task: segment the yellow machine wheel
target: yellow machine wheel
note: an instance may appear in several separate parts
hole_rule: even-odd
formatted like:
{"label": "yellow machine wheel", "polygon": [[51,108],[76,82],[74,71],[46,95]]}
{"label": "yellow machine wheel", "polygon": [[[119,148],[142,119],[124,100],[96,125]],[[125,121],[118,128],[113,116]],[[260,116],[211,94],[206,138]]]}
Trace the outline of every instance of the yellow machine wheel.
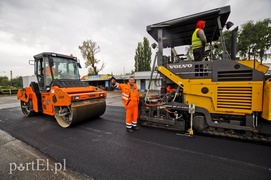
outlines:
{"label": "yellow machine wheel", "polygon": [[70,126],[79,122],[90,120],[93,118],[103,115],[106,109],[106,105],[105,101],[103,101],[98,103],[94,103],[87,105],[79,106],[73,105],[70,107],[65,106],[63,107],[55,107],[55,118],[60,126],[64,128],[66,128]]}

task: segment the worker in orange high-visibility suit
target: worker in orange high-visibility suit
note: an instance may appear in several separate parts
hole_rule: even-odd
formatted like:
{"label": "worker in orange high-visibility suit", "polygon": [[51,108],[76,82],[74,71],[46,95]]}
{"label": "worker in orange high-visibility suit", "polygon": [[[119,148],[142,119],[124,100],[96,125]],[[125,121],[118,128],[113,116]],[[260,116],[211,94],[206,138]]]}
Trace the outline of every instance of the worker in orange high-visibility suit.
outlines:
{"label": "worker in orange high-visibility suit", "polygon": [[[45,70],[46,71],[46,75],[49,76],[51,76],[50,66],[46,66]],[[53,67],[52,66],[52,71],[54,76],[57,75],[57,69]],[[44,73],[44,69],[42,69],[42,74],[44,75],[45,72]]]}
{"label": "worker in orange high-visibility suit", "polygon": [[[46,69],[46,73],[47,75],[51,75],[50,67],[48,66],[44,69]],[[52,71],[55,76],[57,73],[57,72],[56,68],[52,67]]]}
{"label": "worker in orange high-visibility suit", "polygon": [[[54,79],[59,79],[57,69],[53,67],[51,67],[52,69],[52,71]],[[48,65],[45,69],[46,73],[46,76],[49,78],[51,78],[52,74],[51,73],[50,68]],[[44,70],[42,70],[42,74],[44,74]]]}
{"label": "worker in orange high-visibility suit", "polygon": [[132,76],[129,77],[129,82],[126,84],[124,84],[116,83],[116,79],[115,81],[114,77],[111,81],[112,85],[122,91],[122,101],[126,110],[126,128],[127,132],[132,132],[139,129],[137,125],[138,115],[138,114],[139,94],[137,86],[135,82],[135,78]]}

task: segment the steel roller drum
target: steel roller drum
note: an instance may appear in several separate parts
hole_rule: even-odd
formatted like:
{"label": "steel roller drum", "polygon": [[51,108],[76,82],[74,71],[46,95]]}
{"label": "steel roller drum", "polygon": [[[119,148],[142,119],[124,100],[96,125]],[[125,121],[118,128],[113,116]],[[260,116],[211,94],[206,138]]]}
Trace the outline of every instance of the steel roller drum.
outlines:
{"label": "steel roller drum", "polygon": [[64,128],[66,128],[70,126],[83,121],[87,121],[99,116],[103,115],[106,109],[106,104],[105,99],[97,99],[93,100],[77,102],[73,102],[71,106],[69,108],[68,106],[62,107],[55,107],[55,117],[59,125],[63,127]]}

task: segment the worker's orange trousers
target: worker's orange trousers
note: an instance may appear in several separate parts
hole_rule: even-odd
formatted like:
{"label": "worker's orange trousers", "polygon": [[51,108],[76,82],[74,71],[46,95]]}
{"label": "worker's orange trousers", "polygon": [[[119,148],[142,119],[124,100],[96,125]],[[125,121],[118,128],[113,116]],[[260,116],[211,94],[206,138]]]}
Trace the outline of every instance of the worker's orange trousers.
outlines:
{"label": "worker's orange trousers", "polygon": [[126,106],[126,128],[132,128],[133,125],[134,127],[137,126],[138,112],[138,105],[137,107],[136,105],[128,108]]}

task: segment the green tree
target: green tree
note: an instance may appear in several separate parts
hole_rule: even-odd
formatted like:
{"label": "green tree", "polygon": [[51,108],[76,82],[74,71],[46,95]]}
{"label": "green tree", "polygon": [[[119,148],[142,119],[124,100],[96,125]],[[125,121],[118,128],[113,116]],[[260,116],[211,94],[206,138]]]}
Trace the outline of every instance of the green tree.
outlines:
{"label": "green tree", "polygon": [[142,64],[143,57],[142,59],[143,53],[143,46],[141,42],[139,42],[136,50],[134,59],[135,61],[135,72],[141,71],[143,68],[142,69],[143,63]]}
{"label": "green tree", "polygon": [[267,19],[262,20],[264,21],[259,21],[254,24],[254,22],[253,21],[249,21],[246,23],[242,25],[242,28],[239,36],[238,37],[238,43],[237,48],[241,57],[245,59],[245,58],[252,59],[251,55],[255,60],[255,58],[259,58],[261,62],[267,57],[266,53],[266,50],[270,49],[271,43],[271,19],[269,18]]}
{"label": "green tree", "polygon": [[264,57],[267,58],[267,56],[265,52],[270,48],[271,44],[271,20],[270,18],[256,23],[254,28],[257,33],[255,39],[258,39],[258,42],[256,43],[255,50],[255,56],[260,58],[260,62],[262,62],[264,59]]}
{"label": "green tree", "polygon": [[82,46],[77,47],[80,49],[82,56],[86,62],[85,63],[85,67],[88,68],[89,66],[88,73],[89,71],[89,75],[98,75],[99,72],[103,70],[105,66],[103,62],[100,67],[99,69],[96,65],[100,63],[100,60],[96,59],[95,56],[99,51],[100,53],[100,47],[96,44],[98,43],[91,41],[93,40],[87,40],[82,43]]}
{"label": "green tree", "polygon": [[140,71],[150,71],[151,69],[151,56],[152,54],[150,45],[149,41],[145,36],[143,39],[143,43],[141,42],[139,42],[136,50],[134,59],[135,61],[135,72]]}
{"label": "green tree", "polygon": [[1,81],[1,86],[5,87],[5,88],[9,86],[9,82],[8,78],[3,78]]}
{"label": "green tree", "polygon": [[21,76],[19,77],[13,78],[10,84],[11,84],[15,87],[23,87],[23,81]]}
{"label": "green tree", "polygon": [[[0,76],[0,86],[6,86],[8,83],[6,84],[6,81],[8,81],[8,77],[7,76]],[[3,80],[5,80],[3,81]],[[3,82],[4,82],[4,83]]]}
{"label": "green tree", "polygon": [[143,54],[144,70],[146,71],[150,71],[151,69],[151,56],[152,54],[150,44],[147,38],[145,37],[144,36],[143,45]]}

